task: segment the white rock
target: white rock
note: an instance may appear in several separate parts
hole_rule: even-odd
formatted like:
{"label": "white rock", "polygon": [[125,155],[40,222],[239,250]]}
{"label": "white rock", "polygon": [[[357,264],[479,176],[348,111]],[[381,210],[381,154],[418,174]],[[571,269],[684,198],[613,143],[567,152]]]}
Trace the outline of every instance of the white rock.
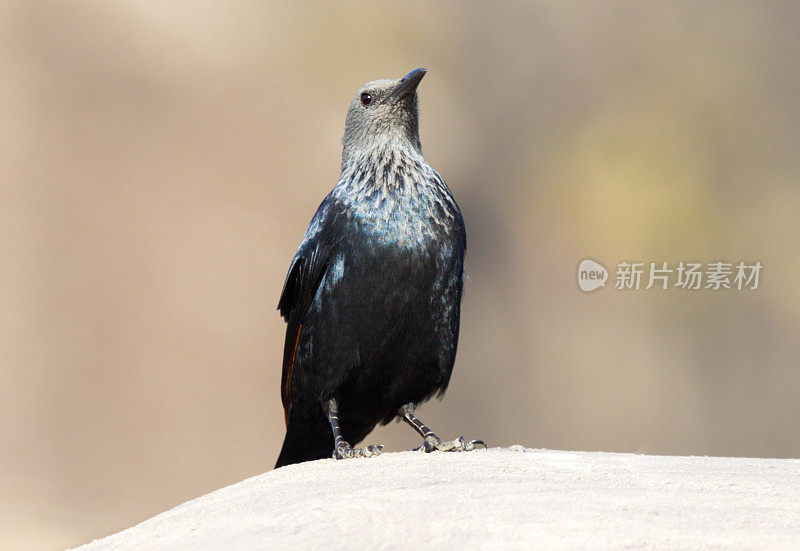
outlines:
{"label": "white rock", "polygon": [[800,460],[647,456],[624,454],[535,450],[514,446],[509,449],[482,450],[465,453],[386,453],[376,458],[340,461],[324,460],[286,467],[257,476],[183,504],[127,530],[78,548],[83,551],[106,549],[159,550],[342,549],[498,549],[652,548],[656,549],[719,548],[798,549],[800,545]]}

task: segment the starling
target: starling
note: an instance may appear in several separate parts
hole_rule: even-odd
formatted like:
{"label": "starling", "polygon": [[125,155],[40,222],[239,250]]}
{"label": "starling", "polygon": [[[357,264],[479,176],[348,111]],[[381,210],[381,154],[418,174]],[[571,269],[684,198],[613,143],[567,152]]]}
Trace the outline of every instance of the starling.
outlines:
{"label": "starling", "polygon": [[288,272],[278,307],[287,324],[282,371],[281,394],[287,430],[276,467],[328,457],[343,458],[378,455],[383,446],[351,447],[364,439],[377,423],[386,424],[396,417],[411,425],[424,440],[420,450],[464,451],[486,444],[478,440],[442,441],[412,413],[417,406],[447,388],[456,355],[466,242],[465,225],[459,208],[442,178],[423,158],[419,136],[417,88],[427,69],[418,68],[399,80],[377,80],[364,85],[353,98],[346,117],[340,180],[316,210]]}

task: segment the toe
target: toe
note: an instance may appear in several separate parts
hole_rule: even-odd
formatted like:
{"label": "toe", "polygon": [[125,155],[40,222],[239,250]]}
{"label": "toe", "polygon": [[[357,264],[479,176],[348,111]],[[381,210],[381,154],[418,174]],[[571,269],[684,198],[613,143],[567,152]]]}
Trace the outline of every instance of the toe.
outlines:
{"label": "toe", "polygon": [[466,448],[466,444],[465,440],[463,436],[458,436],[460,437],[452,441],[446,443],[444,451],[464,451]]}
{"label": "toe", "polygon": [[429,453],[442,449],[443,443],[438,437],[432,436],[428,436],[424,441],[421,448],[424,452]]}
{"label": "toe", "polygon": [[333,453],[333,457],[336,459],[345,459],[363,457],[372,457],[380,454],[384,446],[380,445],[370,445],[363,448],[352,448],[346,443],[336,447]]}
{"label": "toe", "polygon": [[338,459],[343,459],[347,458],[351,456],[352,450],[348,447],[343,446],[339,446],[335,448],[333,454],[333,458]]}

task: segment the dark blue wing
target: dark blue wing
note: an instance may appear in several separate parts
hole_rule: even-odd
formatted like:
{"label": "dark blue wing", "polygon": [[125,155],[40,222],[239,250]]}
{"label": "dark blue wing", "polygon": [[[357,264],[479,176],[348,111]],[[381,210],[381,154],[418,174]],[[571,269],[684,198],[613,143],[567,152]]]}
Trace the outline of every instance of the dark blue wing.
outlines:
{"label": "dark blue wing", "polygon": [[327,197],[319,207],[310,224],[289,269],[278,305],[281,315],[287,322],[282,371],[281,396],[287,424],[291,405],[291,385],[296,352],[306,314],[326,271],[331,255],[332,244],[327,231],[331,200]]}

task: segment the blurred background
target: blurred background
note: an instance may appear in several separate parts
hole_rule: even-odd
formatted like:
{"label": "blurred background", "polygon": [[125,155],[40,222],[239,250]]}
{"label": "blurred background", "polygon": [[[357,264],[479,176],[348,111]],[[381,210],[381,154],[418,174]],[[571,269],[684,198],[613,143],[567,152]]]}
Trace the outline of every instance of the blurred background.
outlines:
{"label": "blurred background", "polygon": [[[422,143],[428,160],[445,177],[465,213],[468,231],[467,286],[458,359],[447,398],[424,405],[419,415],[442,436],[464,435],[501,445],[668,454],[800,457],[800,69],[800,13],[795,2],[655,3],[436,3],[300,5],[254,1],[206,2],[7,1],[0,13],[0,548],[59,549],[113,533],[191,498],[272,469],[284,432],[279,386],[284,325],[275,309],[288,264],[317,205],[337,180],[345,110],[361,83],[426,66],[430,71],[420,87]],[[576,268],[588,256],[612,271],[620,261],[760,261],[764,266],[757,291],[578,290]],[[368,438],[394,451],[419,444],[408,427],[391,424]]]}

